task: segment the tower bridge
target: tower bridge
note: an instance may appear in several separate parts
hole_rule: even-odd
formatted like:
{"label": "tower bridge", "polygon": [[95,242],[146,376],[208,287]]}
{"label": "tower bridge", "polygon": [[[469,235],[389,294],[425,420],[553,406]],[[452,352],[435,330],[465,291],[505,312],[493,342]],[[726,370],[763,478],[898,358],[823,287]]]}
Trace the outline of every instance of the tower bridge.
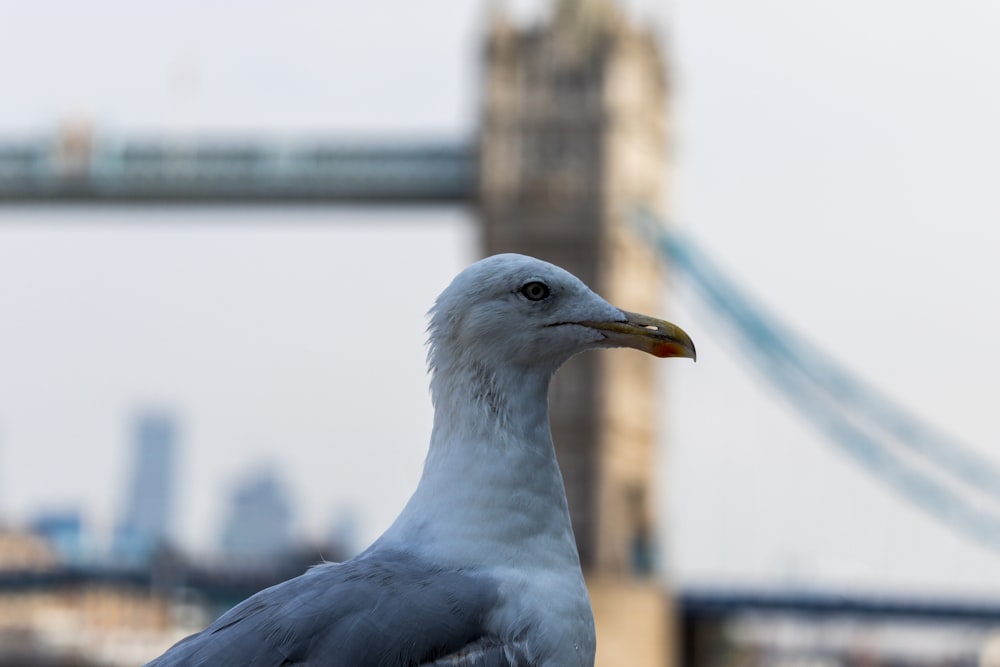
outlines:
{"label": "tower bridge", "polygon": [[[516,252],[537,256],[567,268],[611,301],[640,312],[655,311],[661,295],[657,250],[634,233],[626,217],[627,207],[636,203],[662,214],[666,206],[667,140],[667,76],[659,45],[650,29],[633,24],[611,0],[558,0],[549,23],[521,29],[497,14],[487,31],[482,89],[483,109],[475,142],[218,141],[212,138],[180,142],[104,136],[76,127],[53,139],[0,144],[0,202],[61,203],[471,203],[478,209],[483,253]],[[573,525],[601,639],[598,665],[670,665],[674,628],[672,599],[651,571],[655,538],[652,491],[656,435],[654,373],[650,365],[628,354],[573,358],[556,376],[550,395],[553,436],[565,480]],[[621,609],[637,611],[625,622]]]}

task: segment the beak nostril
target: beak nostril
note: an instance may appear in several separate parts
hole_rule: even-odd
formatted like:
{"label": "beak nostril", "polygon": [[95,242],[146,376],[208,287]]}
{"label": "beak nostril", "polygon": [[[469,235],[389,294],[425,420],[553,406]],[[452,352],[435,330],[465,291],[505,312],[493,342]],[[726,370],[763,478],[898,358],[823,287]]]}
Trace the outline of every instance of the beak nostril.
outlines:
{"label": "beak nostril", "polygon": [[661,329],[660,328],[654,325],[645,325],[644,328],[651,331],[658,331]]}

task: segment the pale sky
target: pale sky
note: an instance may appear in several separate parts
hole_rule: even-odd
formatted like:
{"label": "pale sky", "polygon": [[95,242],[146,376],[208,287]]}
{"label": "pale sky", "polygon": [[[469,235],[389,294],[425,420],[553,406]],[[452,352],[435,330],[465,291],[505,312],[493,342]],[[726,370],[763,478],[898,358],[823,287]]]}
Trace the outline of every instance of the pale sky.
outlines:
{"label": "pale sky", "polygon": [[[5,207],[0,219],[0,512],[16,522],[41,509],[82,504],[96,526],[107,528],[124,493],[130,414],[145,405],[169,407],[180,419],[184,485],[178,533],[192,549],[211,549],[229,487],[245,471],[273,464],[292,488],[303,531],[321,534],[343,505],[360,512],[363,540],[372,539],[392,520],[417,481],[431,418],[423,365],[424,313],[452,275],[477,257],[474,219],[465,208],[163,209],[126,208],[44,209]],[[1000,138],[1000,6],[992,0],[786,2],[676,0],[669,6],[648,1],[627,3],[667,37],[674,70],[676,151],[675,219],[758,300],[903,405],[1000,462],[995,402],[1000,393],[998,290]],[[471,136],[476,124],[478,67],[486,5],[459,0],[412,2],[145,2],[0,1],[0,136],[51,133],[63,120],[88,119],[106,134],[223,132],[245,136]],[[662,497],[669,569],[682,583],[735,581],[961,592],[1000,591],[1000,557],[969,543],[913,509],[822,440],[749,372],[741,354],[676,278],[664,286],[664,315],[685,327],[699,344],[698,364],[664,362]],[[534,3],[519,2],[515,12],[527,21]]]}

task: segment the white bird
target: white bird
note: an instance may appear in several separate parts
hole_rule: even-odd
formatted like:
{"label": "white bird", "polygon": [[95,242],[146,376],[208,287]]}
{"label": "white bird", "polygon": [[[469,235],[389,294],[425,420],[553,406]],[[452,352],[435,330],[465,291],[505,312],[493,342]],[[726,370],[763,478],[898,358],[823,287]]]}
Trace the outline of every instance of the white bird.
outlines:
{"label": "white bird", "polygon": [[435,415],[428,453],[419,485],[398,518],[372,546],[349,562],[320,564],[298,577],[255,594],[219,618],[205,630],[181,641],[148,665],[152,667],[184,666],[465,667],[592,667],[596,642],[593,617],[574,539],[563,485],[550,434],[547,399],[550,376],[572,355],[591,348],[628,346],[662,357],[695,357],[695,347],[687,334],[673,324],[618,309],[605,301],[571,274],[551,264],[522,255],[506,254],[483,259],[460,273],[441,295],[430,313],[428,358]]}

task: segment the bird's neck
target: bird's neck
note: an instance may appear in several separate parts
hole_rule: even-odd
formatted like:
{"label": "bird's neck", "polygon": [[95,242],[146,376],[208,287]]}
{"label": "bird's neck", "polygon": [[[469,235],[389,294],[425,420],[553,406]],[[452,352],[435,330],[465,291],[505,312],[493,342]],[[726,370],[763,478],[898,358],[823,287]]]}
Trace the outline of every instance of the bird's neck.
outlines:
{"label": "bird's neck", "polygon": [[439,455],[450,459],[463,456],[451,449],[480,445],[495,449],[506,449],[515,444],[534,445],[548,453],[551,448],[547,401],[550,374],[535,370],[482,362],[471,362],[454,368],[444,367],[436,369],[431,385],[435,414],[428,463],[432,463]]}
{"label": "bird's neck", "polygon": [[523,557],[553,559],[552,568],[579,564],[571,527],[562,477],[557,464],[550,434],[547,404],[549,373],[526,372],[508,367],[492,372],[485,365],[469,364],[459,369],[438,369],[432,385],[436,410],[430,446],[419,487],[386,537],[425,547],[441,557],[467,563],[478,561],[485,565]]}

